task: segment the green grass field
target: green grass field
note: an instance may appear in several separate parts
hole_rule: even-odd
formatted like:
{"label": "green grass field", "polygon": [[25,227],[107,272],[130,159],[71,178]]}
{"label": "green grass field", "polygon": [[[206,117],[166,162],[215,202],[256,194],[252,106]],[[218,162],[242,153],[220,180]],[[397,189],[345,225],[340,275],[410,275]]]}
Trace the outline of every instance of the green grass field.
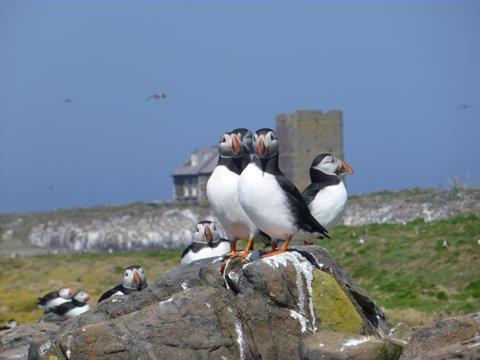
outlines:
{"label": "green grass field", "polygon": [[[420,219],[404,225],[373,225],[353,227],[340,226],[335,229],[330,240],[317,240],[318,244],[327,248],[335,259],[351,273],[353,277],[386,312],[392,322],[402,320],[413,325],[424,323],[439,316],[461,314],[480,310],[480,245],[476,242],[480,237],[480,216],[471,216],[427,223]],[[123,267],[132,264],[143,264],[150,282],[166,271],[179,264],[180,251],[153,251],[155,252],[43,256],[16,258],[0,258],[1,273],[0,282],[0,324],[12,317],[23,323],[35,321],[42,313],[35,306],[36,297],[63,286],[86,289],[95,299],[103,292],[119,282]],[[450,243],[446,249],[442,245],[444,239]],[[360,244],[359,239],[364,239],[364,245]]]}

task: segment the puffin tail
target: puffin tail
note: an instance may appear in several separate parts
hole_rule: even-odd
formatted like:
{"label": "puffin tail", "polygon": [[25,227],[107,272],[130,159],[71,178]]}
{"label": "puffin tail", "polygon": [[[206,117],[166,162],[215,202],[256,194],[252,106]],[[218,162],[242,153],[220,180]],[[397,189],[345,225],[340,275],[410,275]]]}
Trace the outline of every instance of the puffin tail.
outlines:
{"label": "puffin tail", "polygon": [[323,239],[324,238],[330,238],[329,233],[328,235],[328,230],[323,226],[310,214],[310,219],[309,219],[307,228],[303,230],[305,230],[311,232],[316,232],[320,234],[319,238]]}

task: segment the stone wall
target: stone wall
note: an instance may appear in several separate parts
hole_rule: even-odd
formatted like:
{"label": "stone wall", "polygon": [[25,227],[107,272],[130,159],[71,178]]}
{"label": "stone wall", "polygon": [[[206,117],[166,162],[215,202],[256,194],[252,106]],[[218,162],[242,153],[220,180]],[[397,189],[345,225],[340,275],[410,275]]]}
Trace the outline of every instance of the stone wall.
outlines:
{"label": "stone wall", "polygon": [[343,116],[341,111],[331,111],[324,113],[320,111],[309,111],[304,110],[289,114],[282,114],[277,116],[276,121],[277,134],[280,141],[280,166],[286,176],[296,184],[298,188],[303,189],[310,183],[309,174],[305,169],[309,169],[311,163],[315,156],[321,153],[329,152],[343,159]]}

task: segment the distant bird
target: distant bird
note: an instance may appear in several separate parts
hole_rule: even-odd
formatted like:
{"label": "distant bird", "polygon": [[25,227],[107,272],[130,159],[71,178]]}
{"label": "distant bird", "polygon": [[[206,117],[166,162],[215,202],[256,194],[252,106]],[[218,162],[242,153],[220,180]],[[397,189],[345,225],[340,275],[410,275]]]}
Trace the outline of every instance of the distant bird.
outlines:
{"label": "distant bird", "polygon": [[348,163],[337,158],[330,154],[327,153],[316,156],[311,165],[310,172],[311,184],[304,190],[302,195],[312,214],[318,222],[328,230],[330,230],[339,223],[346,210],[348,195],[342,177],[351,174],[353,171]]}
{"label": "distant bird", "polygon": [[360,245],[364,245],[365,244],[365,240],[362,238],[361,237],[358,241],[358,242]]}
{"label": "distant bird", "polygon": [[66,103],[72,103],[73,100],[69,98],[65,98],[64,101]]}
{"label": "distant bird", "polygon": [[462,104],[458,106],[457,105],[457,110],[461,110],[472,109],[474,108],[474,106],[469,104]]}
{"label": "distant bird", "polygon": [[215,223],[211,221],[205,220],[197,223],[195,227],[195,231],[193,234],[193,243],[184,250],[181,257],[181,264],[187,264],[200,259],[223,256],[230,251],[230,242],[226,239],[222,239],[219,232],[216,227]]}
{"label": "distant bird", "polygon": [[102,294],[98,301],[101,302],[110,297],[115,296],[127,295],[133,292],[142,290],[147,287],[147,280],[146,275],[144,269],[140,266],[134,265],[125,268],[123,272],[122,283]]}
{"label": "distant bird", "polygon": [[42,309],[46,312],[48,312],[53,308],[67,302],[70,302],[73,295],[72,289],[68,288],[62,288],[57,291],[50,292],[37,300],[37,306]]}
{"label": "distant bird", "polygon": [[480,239],[477,239],[477,244],[480,245]]}
{"label": "distant bird", "polygon": [[48,188],[49,192],[53,192],[54,188],[53,184],[52,186],[51,184]]}
{"label": "distant bird", "polygon": [[18,324],[16,320],[12,319],[8,320],[6,325],[2,326],[0,326],[0,331],[8,330],[11,329],[15,328]]}
{"label": "distant bird", "polygon": [[[279,142],[273,129],[264,128],[256,131],[254,136],[253,147],[255,154],[254,161],[247,166],[241,174],[238,186],[238,195],[241,206],[255,225],[272,239],[272,251],[264,256],[270,256],[280,253],[285,252],[294,234],[299,230],[304,230],[310,232],[317,232],[324,236],[328,237],[328,232],[312,215],[301,194],[293,183],[286,178],[279,168]],[[276,249],[278,240],[286,240],[279,250]]]}
{"label": "distant bird", "polygon": [[58,306],[51,309],[52,312],[58,315],[69,318],[77,316],[89,311],[90,307],[87,303],[90,297],[85,291],[78,291],[72,298],[72,300],[64,303]]}
{"label": "distant bird", "polygon": [[237,249],[236,244],[239,239],[248,240],[247,246],[242,254],[243,258],[248,255],[248,251],[252,249],[254,238],[259,237],[264,237],[253,223],[240,204],[238,196],[238,184],[240,179],[240,175],[250,162],[250,154],[252,150],[252,133],[247,129],[243,128],[239,128],[223,134],[218,144],[219,155],[218,162],[207,183],[207,197],[214,214],[226,232],[230,245],[232,258],[237,257]]}
{"label": "distant bird", "polygon": [[448,240],[444,239],[446,240],[443,240],[442,245],[443,248],[448,248],[449,244]]}
{"label": "distant bird", "polygon": [[150,100],[154,99],[155,100],[159,100],[164,99],[166,98],[166,94],[164,93],[157,93],[155,94],[154,94],[150,96],[146,99],[147,101]]}

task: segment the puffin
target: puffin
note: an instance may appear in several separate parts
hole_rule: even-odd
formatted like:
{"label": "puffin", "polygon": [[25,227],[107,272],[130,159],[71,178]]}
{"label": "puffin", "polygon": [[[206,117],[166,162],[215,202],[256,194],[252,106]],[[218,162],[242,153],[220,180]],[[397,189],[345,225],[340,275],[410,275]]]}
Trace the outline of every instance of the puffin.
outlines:
{"label": "puffin", "polygon": [[215,222],[204,220],[197,223],[193,235],[193,243],[184,250],[181,257],[181,264],[188,264],[194,261],[201,259],[215,257],[220,257],[226,255],[230,250],[230,242],[226,239],[222,239],[219,232],[216,227]]}
{"label": "puffin", "polygon": [[70,302],[73,295],[72,289],[68,288],[62,288],[57,291],[53,291],[48,293],[42,297],[37,300],[37,306],[42,309],[46,312],[50,311],[52,308],[60,305],[67,302]]}
{"label": "puffin", "polygon": [[311,184],[306,187],[302,194],[312,214],[318,222],[322,224],[327,230],[330,230],[339,223],[346,210],[348,194],[342,177],[353,173],[351,166],[345,161],[339,159],[328,153],[324,153],[315,157],[310,168],[310,172]]}
{"label": "puffin", "polygon": [[71,300],[62,304],[51,309],[52,312],[60,316],[69,318],[77,316],[89,311],[90,307],[87,303],[90,297],[85,291],[79,291],[74,294]]}
{"label": "puffin", "polygon": [[252,134],[250,130],[243,128],[238,128],[225,133],[221,136],[218,147],[219,153],[218,162],[207,183],[207,197],[210,205],[215,216],[226,232],[230,245],[230,258],[235,258],[237,254],[236,242],[240,239],[249,241],[241,256],[244,257],[248,256],[250,250],[253,249],[254,238],[264,238],[265,234],[261,233],[245,212],[239,201],[238,194],[238,184],[240,175],[249,164],[251,160],[252,146]]}
{"label": "puffin", "polygon": [[142,290],[148,286],[146,276],[144,269],[140,266],[134,265],[125,268],[123,272],[122,283],[107,291],[98,299],[98,303],[99,303],[113,296],[123,295],[127,295],[133,292]]}
{"label": "puffin", "polygon": [[15,328],[18,324],[16,320],[15,319],[11,319],[7,321],[6,325],[0,326],[0,331],[8,330],[11,329]]}
{"label": "puffin", "polygon": [[[287,179],[279,168],[279,141],[273,129],[263,128],[256,131],[253,141],[255,156],[254,161],[247,166],[241,174],[238,184],[238,199],[245,212],[255,225],[259,229],[268,235],[272,240],[270,252],[262,257],[271,256],[285,252],[294,234],[299,230],[318,233],[322,236],[329,237],[328,232],[312,215],[301,194],[294,184]],[[277,250],[277,244],[279,240],[286,240],[281,248]]]}

